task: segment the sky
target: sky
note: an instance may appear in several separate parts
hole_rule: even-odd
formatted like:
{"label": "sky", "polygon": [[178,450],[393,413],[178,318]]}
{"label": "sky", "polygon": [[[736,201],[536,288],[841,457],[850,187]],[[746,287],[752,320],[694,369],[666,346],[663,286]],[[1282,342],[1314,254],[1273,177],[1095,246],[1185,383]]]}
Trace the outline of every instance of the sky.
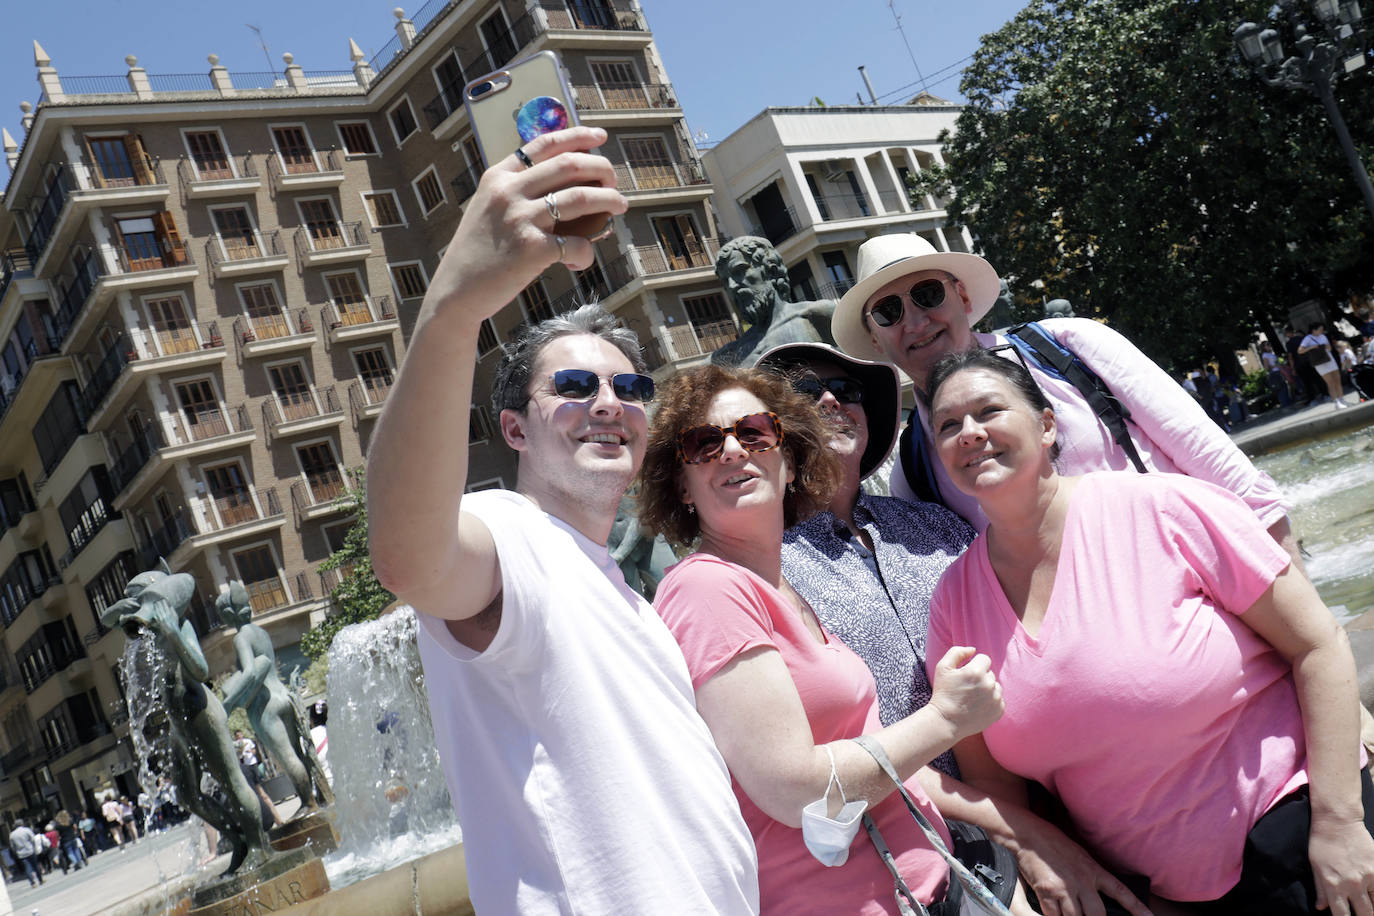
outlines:
{"label": "sky", "polygon": [[[856,67],[864,65],[881,102],[901,102],[920,88],[923,75],[934,95],[958,101],[958,73],[985,33],[995,31],[1025,5],[1025,0],[974,0],[937,4],[928,0],[640,0],[693,134],[707,144],[721,140],[767,106],[806,105],[817,96],[829,105],[852,103],[867,92]],[[32,44],[37,38],[61,76],[123,75],[126,55],[133,54],[150,74],[208,73],[207,55],[215,52],[230,71],[282,70],[281,53],[290,52],[305,70],[349,69],[348,38],[353,38],[369,56],[394,36],[393,0],[240,0],[233,4],[139,0],[9,0],[0,35],[0,122],[22,143],[20,101],[36,102],[38,94]],[[398,0],[412,14],[421,8],[419,0]],[[270,58],[248,25],[259,26]],[[898,33],[895,12],[906,35]]]}

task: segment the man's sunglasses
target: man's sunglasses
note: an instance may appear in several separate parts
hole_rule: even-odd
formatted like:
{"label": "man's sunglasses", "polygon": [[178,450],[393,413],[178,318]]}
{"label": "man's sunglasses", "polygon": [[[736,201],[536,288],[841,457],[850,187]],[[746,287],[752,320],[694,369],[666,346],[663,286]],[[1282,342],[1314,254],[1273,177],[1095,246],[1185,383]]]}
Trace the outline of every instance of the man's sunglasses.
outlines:
{"label": "man's sunglasses", "polygon": [[[576,369],[563,369],[552,373],[553,389],[556,395],[568,400],[581,401],[595,398],[600,390],[602,378],[592,371]],[[651,377],[635,373],[622,373],[611,376],[608,380],[616,397],[623,402],[644,403],[652,401],[655,393],[655,384]]]}
{"label": "man's sunglasses", "polygon": [[848,404],[862,404],[864,393],[864,386],[859,380],[848,377],[821,379],[809,373],[793,379],[791,383],[793,389],[797,392],[819,401],[825,391],[829,391],[838,402]]}
{"label": "man's sunglasses", "polygon": [[783,430],[780,420],[776,414],[769,412],[761,412],[740,417],[731,427],[721,427],[709,424],[692,427],[680,432],[677,438],[679,459],[685,464],[699,464],[714,460],[723,453],[727,436],[733,436],[742,448],[749,452],[764,452],[775,448],[783,441]]}
{"label": "man's sunglasses", "polygon": [[[909,289],[908,296],[914,305],[923,310],[929,311],[939,307],[944,303],[946,296],[946,280],[929,278],[917,282]],[[886,328],[897,324],[902,318],[904,311],[904,296],[894,294],[885,296],[874,303],[867,313],[877,326]]]}

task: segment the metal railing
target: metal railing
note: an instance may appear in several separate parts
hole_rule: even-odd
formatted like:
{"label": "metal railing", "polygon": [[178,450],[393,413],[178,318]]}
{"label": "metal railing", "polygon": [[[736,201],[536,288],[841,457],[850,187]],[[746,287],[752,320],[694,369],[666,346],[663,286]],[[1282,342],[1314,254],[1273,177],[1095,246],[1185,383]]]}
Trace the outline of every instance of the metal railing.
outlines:
{"label": "metal railing", "polygon": [[57,168],[41,203],[30,211],[32,224],[31,229],[25,240],[25,250],[33,263],[39,261],[56,226],[69,196],[69,168],[64,164]]}
{"label": "metal railing", "polygon": [[438,94],[422,107],[430,130],[435,129],[452,114],[463,107],[462,94],[466,80],[460,79],[442,85]]}
{"label": "metal railing", "polygon": [[155,569],[160,558],[168,558],[185,541],[196,534],[184,508],[178,508],[151,535],[147,544],[138,550],[138,569]]}
{"label": "metal railing", "polygon": [[216,496],[208,497],[198,500],[204,507],[202,514],[208,531],[222,531],[235,526],[280,516],[282,511],[275,487],[242,488]]}
{"label": "metal railing", "polygon": [[337,150],[336,149],[313,150],[310,160],[297,160],[284,164],[280,154],[274,153],[268,155],[268,169],[272,192],[277,194],[283,182],[313,176],[331,177],[337,175],[342,176],[342,171]]}
{"label": "metal railing", "polygon": [[286,423],[322,417],[340,413],[341,409],[334,386],[312,386],[299,390],[272,394],[264,398],[262,405],[263,427],[271,431]]}
{"label": "metal railing", "polygon": [[574,86],[578,110],[585,111],[667,109],[679,108],[674,88],[668,83],[652,83],[624,82]]}
{"label": "metal railing", "polygon": [[666,189],[710,184],[698,162],[681,163],[673,162],[668,164],[616,163],[614,167],[617,177],[617,186],[622,191]]}
{"label": "metal railing", "polygon": [[351,414],[355,423],[362,418],[362,413],[369,408],[377,407],[384,403],[393,385],[393,380],[373,378],[367,381],[355,380],[349,386],[348,390]]}
{"label": "metal railing", "polygon": [[331,302],[320,306],[320,321],[330,332],[346,327],[357,327],[380,322],[394,320],[396,316],[391,304],[390,296],[367,297],[353,302]]}
{"label": "metal railing", "polygon": [[133,343],[133,351],[130,355],[130,359],[149,358],[189,354],[200,350],[220,348],[224,344],[217,327],[217,321],[177,324],[164,324],[159,327],[138,327],[128,332]]}
{"label": "metal railing", "polygon": [[197,163],[190,157],[182,157],[178,163],[178,175],[184,196],[193,186],[219,181],[258,178],[258,171],[250,152],[237,157],[226,155],[218,166],[207,163]]}
{"label": "metal railing", "polygon": [[[409,18],[416,31],[416,44],[427,28],[451,7],[456,5],[460,0],[427,0],[416,13],[412,14]],[[403,46],[399,36],[394,36],[371,59],[370,64],[378,77],[408,50]]]}
{"label": "metal railing", "polygon": [[789,206],[771,213],[768,218],[761,218],[761,224],[757,224],[751,227],[750,234],[765,237],[775,245],[796,234],[799,226],[795,211]]}
{"label": "metal railing", "polygon": [[814,198],[822,220],[837,220],[858,218],[872,216],[872,210],[863,194],[849,193],[822,195]]}
{"label": "metal railing", "polygon": [[246,90],[284,88],[290,86],[284,73],[273,71],[244,72],[230,71],[230,85],[237,90]]}
{"label": "metal railing", "polygon": [[90,254],[80,264],[71,280],[63,286],[58,307],[54,316],[55,329],[59,340],[64,341],[77,320],[98,280],[104,274],[100,258]]}
{"label": "metal railing", "polygon": [[111,477],[115,494],[121,493],[148,462],[152,455],[165,445],[165,438],[161,429],[151,424],[144,427],[141,433],[133,438],[132,442],[119,453],[111,467]]}
{"label": "metal railing", "polygon": [[285,255],[280,230],[272,230],[268,232],[258,232],[250,239],[243,236],[234,236],[226,237],[216,233],[206,240],[206,254],[212,270],[222,263],[252,260]]}
{"label": "metal railing", "polygon": [[121,332],[100,360],[82,391],[82,397],[88,413],[93,413],[101,404],[126,366],[138,356],[127,333]]}
{"label": "metal railing", "polygon": [[347,495],[347,486],[341,474],[336,470],[320,475],[308,482],[300,480],[293,482],[290,489],[293,513],[298,528],[300,524],[302,513],[307,510],[324,506],[332,506],[343,497]]}
{"label": "metal railing", "polygon": [[648,31],[647,23],[642,13],[634,8],[630,0],[596,0],[592,2],[573,2],[565,5],[564,0],[539,0],[539,6],[545,11],[550,29],[569,29],[615,31]]}
{"label": "metal railing", "polygon": [[292,314],[288,309],[282,308],[272,311],[263,311],[236,318],[233,324],[233,336],[241,351],[244,344],[262,340],[271,340],[313,332],[313,324],[309,317],[308,307],[301,307]]}
{"label": "metal railing", "polygon": [[478,75],[498,70],[517,56],[522,48],[533,41],[542,31],[540,24],[532,13],[526,13],[519,18],[503,32],[487,39],[487,48],[473,58],[463,61],[463,72]]}
{"label": "metal railing", "polygon": [[822,285],[819,289],[818,294],[818,298],[823,299],[833,299],[838,300],[856,284],[853,279],[833,281]]}
{"label": "metal railing", "polygon": [[102,496],[98,496],[95,500],[86,506],[77,525],[67,532],[69,548],[59,560],[59,569],[65,569],[110,521],[121,517],[121,513],[110,508],[108,501]]}
{"label": "metal railing", "polygon": [[651,275],[698,268],[713,268],[716,255],[720,247],[719,239],[715,237],[708,237],[703,239],[690,239],[692,247],[685,251],[679,252],[666,251],[661,245],[633,246],[638,254],[641,269],[645,275]]}
{"label": "metal railing", "polygon": [[148,74],[150,88],[155,92],[212,92],[216,90],[214,84],[208,72],[201,74]]}
{"label": "metal railing", "polygon": [[667,345],[669,359],[674,360],[705,356],[738,338],[738,330],[731,320],[722,320],[709,323],[665,326],[661,328],[661,334]]}
{"label": "metal railing", "polygon": [[61,80],[63,93],[67,95],[112,94],[130,94],[134,91],[130,86],[127,75],[114,75],[110,76],[63,76]]}
{"label": "metal railing", "polygon": [[4,252],[0,257],[0,302],[2,302],[13,280],[23,275],[31,275],[33,263],[27,252],[22,249],[13,249]]}
{"label": "metal railing", "polygon": [[[141,154],[136,159],[114,162],[104,165],[97,161],[93,161],[87,156],[82,156],[81,163],[88,177],[92,190],[120,189],[135,187],[157,187],[167,185],[160,160],[147,154]],[[110,173],[106,174],[107,167]]]}
{"label": "metal railing", "polygon": [[296,254],[303,264],[309,255],[331,251],[370,247],[370,242],[363,228],[362,220],[347,222],[337,222],[333,224],[334,232],[329,232],[327,227],[321,225],[316,227],[304,226],[298,227],[294,235]]}
{"label": "metal railing", "polygon": [[118,273],[125,274],[186,266],[195,264],[185,240],[173,240],[159,236],[154,244],[132,246],[126,245],[110,245],[102,246],[102,251],[109,253],[116,263]]}
{"label": "metal railing", "polygon": [[217,405],[193,408],[183,408],[173,413],[164,415],[163,420],[168,432],[168,443],[184,445],[235,434],[252,431],[253,427],[246,404],[240,404],[231,411],[226,411],[222,405]]}

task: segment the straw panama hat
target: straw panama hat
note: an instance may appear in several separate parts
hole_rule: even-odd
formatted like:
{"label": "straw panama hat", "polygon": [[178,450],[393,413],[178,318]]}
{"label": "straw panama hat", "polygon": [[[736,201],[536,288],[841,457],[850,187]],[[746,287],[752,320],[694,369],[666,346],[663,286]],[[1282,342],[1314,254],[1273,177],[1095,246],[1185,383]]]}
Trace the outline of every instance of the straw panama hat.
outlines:
{"label": "straw panama hat", "polygon": [[832,363],[844,369],[864,386],[863,409],[868,421],[868,443],[860,462],[860,478],[867,478],[886,461],[897,440],[900,423],[901,395],[901,382],[897,371],[891,364],[858,359],[844,354],[830,345],[821,343],[792,343],[777,346],[764,353],[754,366],[783,375],[800,366],[822,361]]}
{"label": "straw panama hat", "polygon": [[832,333],[841,350],[853,356],[869,360],[884,360],[884,356],[873,347],[868,330],[863,326],[862,313],[870,295],[895,279],[923,270],[945,270],[963,282],[971,302],[970,326],[974,324],[992,308],[1001,292],[1000,279],[991,265],[982,257],[965,253],[937,251],[926,239],[914,232],[877,236],[860,245],[857,261],[857,282],[839,301],[832,322]]}

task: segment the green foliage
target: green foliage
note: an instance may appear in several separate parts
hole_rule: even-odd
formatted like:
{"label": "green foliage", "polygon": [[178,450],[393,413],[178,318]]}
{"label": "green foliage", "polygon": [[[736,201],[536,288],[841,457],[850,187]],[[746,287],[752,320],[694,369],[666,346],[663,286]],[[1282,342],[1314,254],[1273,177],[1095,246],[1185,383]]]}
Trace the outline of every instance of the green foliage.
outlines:
{"label": "green foliage", "polygon": [[1263,368],[1248,373],[1243,377],[1240,383],[1241,392],[1246,399],[1255,399],[1270,393],[1267,373]]}
{"label": "green foliage", "polygon": [[[1270,3],[1251,0],[1033,0],[1010,23],[984,39],[960,86],[968,103],[945,142],[946,168],[921,177],[913,192],[957,193],[949,208],[951,221],[968,224],[991,263],[1013,283],[1019,319],[1039,317],[1042,299],[1028,284],[1043,279],[1048,298],[1068,298],[1079,316],[1104,318],[1164,364],[1193,365],[1246,345],[1258,323],[1285,323],[1288,308],[1312,297],[1335,302],[1374,283],[1369,234],[1374,227],[1322,108],[1310,94],[1266,87],[1237,55],[1230,33],[1243,20],[1263,21]],[[1341,108],[1367,159],[1374,144],[1374,100],[1360,72],[1338,84]]]}
{"label": "green foliage", "polygon": [[[228,732],[232,736],[235,730],[241,731],[247,736],[256,740],[256,734],[249,722],[246,711],[243,707],[237,707],[232,710],[227,710],[227,724]],[[224,696],[223,683],[235,673],[237,669],[224,672],[218,677],[212,679],[211,687],[222,702]]]}
{"label": "green foliage", "polygon": [[[340,501],[356,518],[345,539],[344,545],[320,565],[322,570],[342,570],[344,575],[331,594],[332,610],[325,620],[305,633],[301,640],[301,651],[317,663],[325,658],[336,632],[350,624],[376,619],[385,608],[395,600],[395,596],[384,588],[373,573],[368,546],[365,471],[362,467],[348,471],[350,487]],[[307,679],[316,665],[307,670]]]}

